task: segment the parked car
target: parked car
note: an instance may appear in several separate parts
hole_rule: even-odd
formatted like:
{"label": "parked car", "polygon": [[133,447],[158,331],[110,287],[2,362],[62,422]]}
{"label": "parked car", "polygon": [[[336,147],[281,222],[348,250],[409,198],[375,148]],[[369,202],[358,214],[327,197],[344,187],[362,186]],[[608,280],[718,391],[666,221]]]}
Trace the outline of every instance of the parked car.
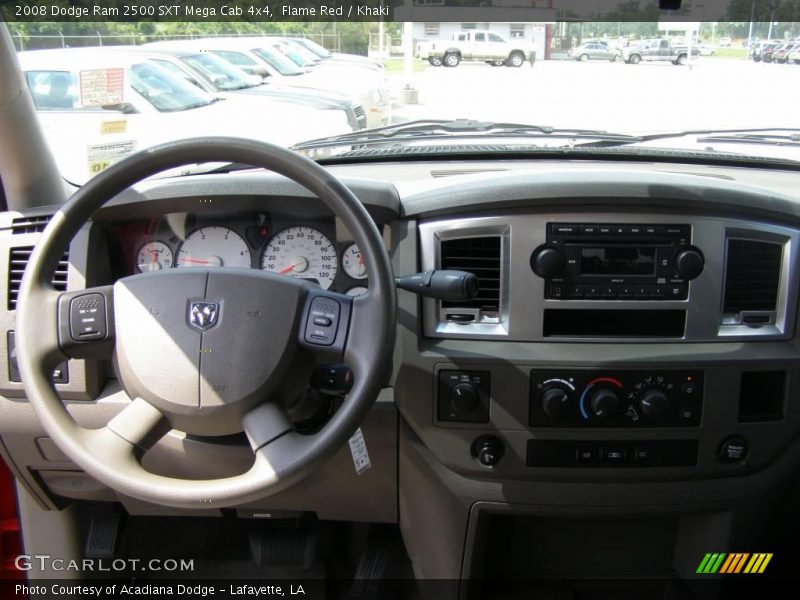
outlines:
{"label": "parked car", "polygon": [[520,67],[529,59],[532,65],[536,57],[533,45],[523,40],[516,39],[508,41],[498,34],[487,30],[472,30],[455,33],[450,40],[443,40],[421,41],[416,44],[415,56],[427,61],[434,66],[457,67],[462,60],[481,61],[497,66],[504,65],[515,67]]}
{"label": "parked car", "polygon": [[568,52],[568,56],[573,59],[583,62],[591,60],[609,60],[613,62],[619,59],[622,55],[621,51],[615,48],[611,48],[606,44],[599,42],[587,42],[577,47],[572,49]]}
{"label": "parked car", "polygon": [[353,64],[359,66],[364,66],[375,69],[384,69],[383,64],[379,61],[360,55],[336,52],[336,53],[331,52],[321,45],[314,41],[307,38],[294,37],[290,38],[282,38],[300,45],[316,55],[323,61],[328,61],[335,63]]}
{"label": "parked car", "polygon": [[800,64],[800,44],[796,44],[794,48],[789,53],[787,62],[796,64]]}
{"label": "parked car", "polygon": [[714,56],[716,51],[715,47],[709,44],[702,43],[697,45],[697,48],[700,56]]}
{"label": "parked car", "polygon": [[364,108],[367,118],[367,127],[372,128],[390,124],[391,99],[384,73],[369,69],[357,68],[302,68],[280,51],[281,42],[269,37],[255,38],[211,38],[159,42],[143,45],[149,48],[208,51],[251,74],[286,85],[309,88],[329,90],[345,93]]}
{"label": "parked car", "polygon": [[[669,39],[650,39],[636,43],[623,49],[623,57],[625,61],[630,64],[637,64],[643,61],[669,61],[676,65],[682,65],[688,62],[689,51],[687,45],[683,44],[673,44]],[[694,57],[699,55],[699,51],[697,47],[693,46],[690,54]]]}
{"label": "parked car", "polygon": [[196,50],[162,49],[144,48],[140,46],[111,48],[125,52],[133,52],[154,62],[207,92],[222,97],[245,95],[251,95],[265,98],[265,109],[269,109],[272,104],[283,102],[310,107],[316,109],[343,113],[350,127],[354,130],[366,128],[366,115],[362,106],[345,95],[334,91],[283,85],[248,73],[210,52],[200,52]]}
{"label": "parked car", "polygon": [[751,55],[752,60],[756,62],[771,62],[773,52],[780,44],[780,42],[769,40],[756,43],[753,47]]}
{"label": "parked car", "polygon": [[42,125],[64,177],[77,185],[134,151],[168,141],[196,136],[228,135],[253,138],[282,145],[321,136],[324,130],[330,135],[350,131],[346,118],[315,109],[275,102],[276,110],[264,111],[262,101],[244,96],[226,99],[209,94],[148,60],[116,52],[98,52],[93,49],[58,49],[18,53],[18,58]]}
{"label": "parked car", "polygon": [[772,56],[772,60],[777,63],[781,63],[782,64],[787,62],[789,55],[799,44],[793,41],[791,42],[786,42],[777,47],[773,52]]}
{"label": "parked car", "polygon": [[728,47],[732,46],[732,39],[729,37],[721,37],[719,41],[719,46],[722,47]]}

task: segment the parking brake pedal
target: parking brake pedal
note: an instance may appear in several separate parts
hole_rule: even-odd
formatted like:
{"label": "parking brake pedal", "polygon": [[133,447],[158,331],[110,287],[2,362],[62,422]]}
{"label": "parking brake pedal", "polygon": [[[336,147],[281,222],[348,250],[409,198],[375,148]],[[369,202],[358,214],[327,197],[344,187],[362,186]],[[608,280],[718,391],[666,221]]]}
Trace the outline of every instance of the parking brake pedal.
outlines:
{"label": "parking brake pedal", "polygon": [[115,513],[100,514],[92,516],[86,541],[85,550],[85,556],[88,558],[104,558],[113,557],[115,552],[122,528],[121,523],[121,514]]}

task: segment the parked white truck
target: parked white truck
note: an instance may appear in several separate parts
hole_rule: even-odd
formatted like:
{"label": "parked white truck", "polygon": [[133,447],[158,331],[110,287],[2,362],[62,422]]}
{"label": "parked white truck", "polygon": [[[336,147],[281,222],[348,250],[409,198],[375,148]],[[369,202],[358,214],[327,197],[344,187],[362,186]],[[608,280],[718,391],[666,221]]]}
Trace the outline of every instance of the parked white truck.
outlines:
{"label": "parked white truck", "polygon": [[462,60],[481,61],[497,66],[521,67],[527,60],[533,65],[535,58],[534,44],[521,40],[514,40],[508,41],[498,34],[487,30],[470,30],[453,34],[452,39],[448,40],[443,39],[420,41],[416,44],[415,56],[427,61],[434,66],[457,67]]}

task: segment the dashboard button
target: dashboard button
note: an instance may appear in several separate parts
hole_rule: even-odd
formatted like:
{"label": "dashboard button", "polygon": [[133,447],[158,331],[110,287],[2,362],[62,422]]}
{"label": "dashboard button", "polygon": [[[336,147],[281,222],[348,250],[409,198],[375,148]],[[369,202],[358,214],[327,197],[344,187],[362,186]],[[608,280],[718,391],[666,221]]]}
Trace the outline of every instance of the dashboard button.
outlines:
{"label": "dashboard button", "polygon": [[575,462],[580,464],[591,463],[595,462],[598,456],[598,448],[594,447],[578,447],[576,450]]}
{"label": "dashboard button", "polygon": [[649,286],[637,286],[633,288],[634,296],[638,298],[645,298],[649,297]]}
{"label": "dashboard button", "polygon": [[617,296],[620,298],[629,298],[633,296],[633,288],[629,286],[617,286]]}
{"label": "dashboard button", "polygon": [[584,295],[584,286],[580,285],[574,285],[570,286],[569,295],[571,298],[582,298]]}
{"label": "dashboard button", "polygon": [[578,232],[578,226],[571,224],[554,224],[550,227],[552,232],[558,234],[574,234]]}
{"label": "dashboard button", "polygon": [[588,235],[592,235],[598,232],[598,225],[580,225],[580,230],[581,234]]}
{"label": "dashboard button", "polygon": [[666,286],[653,286],[651,289],[651,297],[655,299],[662,299],[666,298],[667,294],[667,290]]}
{"label": "dashboard button", "polygon": [[313,320],[313,324],[316,325],[323,327],[328,327],[332,324],[332,320],[330,318],[326,317],[314,317]]}
{"label": "dashboard button", "polygon": [[560,299],[564,297],[564,287],[560,285],[550,285],[550,297],[556,299]]}
{"label": "dashboard button", "polygon": [[608,464],[617,464],[624,463],[626,458],[626,449],[623,447],[617,447],[615,446],[602,449],[601,456],[601,462]]}
{"label": "dashboard button", "polygon": [[603,286],[601,290],[602,296],[605,298],[616,298],[617,292],[616,286]]}
{"label": "dashboard button", "polygon": [[614,229],[612,225],[599,225],[598,228],[599,233],[604,234],[610,234],[614,232]]}
{"label": "dashboard button", "polygon": [[646,463],[653,462],[654,458],[654,451],[652,447],[641,446],[643,447],[636,447],[634,451],[634,462],[639,463]]}
{"label": "dashboard button", "polygon": [[742,436],[730,436],[723,441],[719,449],[718,458],[721,462],[727,462],[731,463],[743,461],[747,457],[749,449],[747,441]]}
{"label": "dashboard button", "polygon": [[584,294],[586,298],[599,298],[601,295],[601,289],[599,286],[595,286],[586,286]]}
{"label": "dashboard button", "polygon": [[667,294],[668,298],[673,299],[685,299],[685,294],[684,287],[679,285],[671,285],[667,287]]}

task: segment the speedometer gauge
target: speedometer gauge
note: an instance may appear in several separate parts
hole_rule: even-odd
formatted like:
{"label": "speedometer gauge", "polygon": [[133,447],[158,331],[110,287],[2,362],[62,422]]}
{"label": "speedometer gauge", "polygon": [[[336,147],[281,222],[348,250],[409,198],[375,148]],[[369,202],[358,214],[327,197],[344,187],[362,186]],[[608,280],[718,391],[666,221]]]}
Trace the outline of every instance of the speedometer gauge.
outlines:
{"label": "speedometer gauge", "polygon": [[337,272],[337,256],[336,251],[331,242],[324,234],[314,228],[303,226],[298,226],[285,229],[276,234],[265,247],[262,257],[261,265],[262,269],[280,274],[306,279],[316,282],[324,289],[328,289],[332,284]]}
{"label": "speedometer gauge", "polygon": [[251,256],[250,251],[244,239],[229,228],[217,226],[208,226],[196,230],[187,236],[178,253],[176,262],[178,267],[251,267]]}

